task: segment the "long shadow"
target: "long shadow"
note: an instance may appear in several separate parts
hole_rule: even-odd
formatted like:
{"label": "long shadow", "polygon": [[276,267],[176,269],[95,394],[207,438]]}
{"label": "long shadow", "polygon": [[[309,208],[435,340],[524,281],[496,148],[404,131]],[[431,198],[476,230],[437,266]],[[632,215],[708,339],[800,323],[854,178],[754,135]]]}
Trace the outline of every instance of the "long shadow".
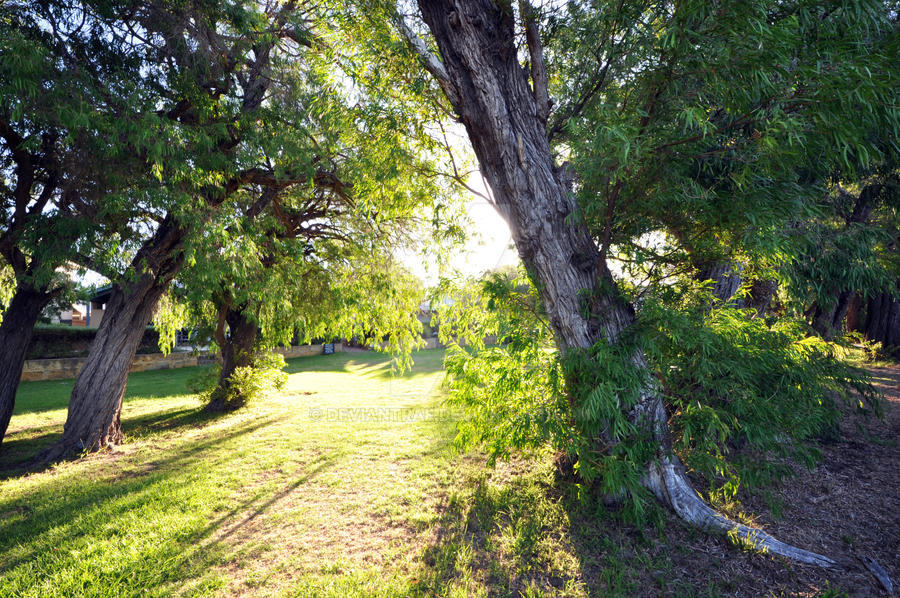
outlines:
{"label": "long shadow", "polygon": [[338,461],[340,453],[333,453],[327,456],[320,456],[310,464],[311,468],[302,475],[275,494],[270,495],[268,499],[260,503],[268,492],[262,491],[258,492],[253,496],[240,502],[227,513],[209,523],[206,527],[192,535],[191,539],[192,543],[209,537],[217,530],[228,525],[239,514],[252,509],[250,513],[236,523],[223,535],[222,539],[229,537],[237,531],[266,512],[274,505],[286,497],[304,484],[310,481]]}
{"label": "long shadow", "polygon": [[[159,432],[176,430],[185,427],[197,427],[222,415],[207,412],[200,408],[182,408],[127,417],[123,417],[122,426],[127,438],[136,439]],[[16,438],[4,442],[0,447],[0,481],[39,470],[28,470],[26,461],[61,437],[61,424],[55,423],[37,428],[36,435],[25,438]],[[29,431],[35,431],[34,427]]]}
{"label": "long shadow", "polygon": [[[124,473],[116,477],[73,487],[63,480],[64,489],[47,486],[5,506],[0,512],[0,575],[41,558],[47,549],[46,543],[34,542],[30,549],[9,559],[3,559],[4,550],[26,545],[45,534],[52,534],[52,546],[78,546],[76,541],[82,530],[94,530],[119,520],[128,521],[130,515],[159,500],[160,495],[180,492],[196,483],[193,473],[198,467],[213,468],[225,467],[232,454],[235,442],[274,422],[274,418],[247,421],[226,432],[168,448],[168,457],[140,463],[137,472]],[[165,540],[143,549],[137,557],[124,559],[113,568],[103,567],[91,573],[93,584],[102,588],[106,582],[127,579],[141,579],[141,586],[155,595],[186,583],[204,579],[215,565],[221,564],[221,555],[228,547],[227,538],[270,510],[286,497],[340,460],[341,452],[334,452],[319,457],[304,466],[304,471],[279,490],[262,489],[246,497],[216,519],[196,525],[191,529],[169,532]]]}
{"label": "long shadow", "polygon": [[[98,479],[65,474],[48,477],[16,499],[0,501],[0,575],[42,558],[50,546],[77,545],[77,539],[88,530],[108,527],[111,522],[126,521],[129,516],[158,500],[161,494],[181,491],[196,483],[192,473],[199,468],[226,467],[233,444],[272,422],[273,418],[258,418],[236,424],[225,430],[215,431],[196,439],[175,441],[162,455],[155,451],[144,460],[129,459],[129,470],[115,472]],[[112,571],[97,571],[92,581],[102,587],[104,582],[136,577],[150,590],[193,578],[198,579],[209,573],[208,566],[216,562],[216,546],[270,510],[291,493],[330,467],[340,458],[340,454],[329,454],[306,465],[305,471],[278,491],[260,490],[218,518],[182,535],[172,536],[140,555],[140,560],[123,562]],[[131,436],[204,424],[216,417],[197,409],[183,408],[125,418],[123,425]],[[360,353],[304,359],[315,363],[304,363],[294,371],[344,371],[360,363]],[[58,435],[49,433],[37,437],[16,441],[15,452],[40,449],[40,442],[51,442]],[[435,422],[435,450],[447,450],[451,437],[441,431],[447,423]],[[365,365],[376,367],[389,360],[385,355],[363,355]],[[224,528],[224,533],[212,543],[206,541]],[[154,568],[153,563],[165,563],[165,567]],[[436,371],[440,367],[431,365],[428,371]],[[4,458],[11,453],[4,449]]]}
{"label": "long shadow", "polygon": [[[527,588],[536,587],[551,594],[573,580],[555,569],[553,555],[543,553],[537,542],[546,530],[542,502],[533,495],[530,481],[514,481],[502,488],[488,484],[483,478],[474,482],[474,487],[466,497],[452,499],[445,505],[430,542],[420,557],[421,568],[417,573],[417,589],[428,595],[445,595],[451,592],[455,584],[470,575],[468,567],[479,571],[474,577],[483,579],[488,596],[515,596],[530,595]],[[503,534],[514,536],[506,555],[496,546]]]}
{"label": "long shadow", "polygon": [[[431,531],[431,539],[419,558],[420,568],[416,572],[416,594],[447,595],[470,578],[483,579],[488,596],[529,596],[534,587],[545,595],[555,595],[568,586],[582,586],[589,596],[635,596],[655,580],[642,577],[648,569],[672,567],[667,558],[668,547],[660,541],[653,528],[640,528],[623,522],[613,513],[603,508],[600,494],[574,486],[574,479],[552,474],[530,462],[524,462],[520,471],[505,475],[498,481],[489,481],[490,474],[477,466],[462,474],[468,478],[451,484],[461,490],[449,496],[441,507],[438,522]],[[452,450],[453,422],[434,421],[431,446],[425,454]],[[575,557],[576,567],[562,567],[556,551],[561,544]],[[690,595],[707,590],[675,581],[668,587]],[[548,534],[557,538],[555,545],[541,542]],[[498,543],[504,543],[505,551],[498,550]]]}
{"label": "long shadow", "polygon": [[291,374],[306,372],[349,372],[358,364],[366,366],[374,365],[389,360],[385,355],[366,352],[358,352],[349,353],[342,352],[329,355],[320,355],[305,357],[299,357],[286,360],[287,364],[285,372]]}
{"label": "long shadow", "polygon": [[[467,479],[451,481],[450,487],[463,489],[444,498],[439,509],[438,521],[428,529],[429,541],[417,558],[418,567],[413,574],[416,582],[409,592],[409,596],[441,596],[459,593],[460,584],[466,584],[467,579],[475,578],[484,582],[489,596],[522,596],[527,580],[516,574],[496,545],[494,535],[497,530],[523,518],[534,522],[538,520],[538,512],[530,502],[519,502],[523,506],[522,513],[512,513],[511,507],[515,502],[519,487],[511,487],[501,493],[491,488],[481,470],[481,457],[474,457],[478,463],[473,470],[463,461],[473,456],[459,455],[453,443],[456,433],[458,419],[450,412],[439,411],[439,416],[407,424],[419,426],[426,443],[413,459],[418,462],[434,458],[446,460],[450,470]],[[516,556],[522,566],[530,560],[528,567],[535,572],[541,567],[541,563],[534,563],[533,555],[523,552]],[[440,407],[441,399],[435,396],[422,407]]]}
{"label": "long shadow", "polygon": [[[145,462],[141,471],[123,473],[104,479],[50,479],[38,489],[5,504],[0,515],[0,555],[11,547],[28,544],[32,539],[53,531],[55,542],[62,546],[81,535],[77,528],[91,529],[100,526],[153,500],[154,487],[161,484],[169,491],[193,484],[191,463],[200,460],[204,452],[249,434],[271,423],[269,418],[242,423],[222,434],[185,443],[168,450],[174,454],[169,458]],[[8,562],[0,562],[0,574],[36,557],[43,548],[36,545],[31,550]],[[119,503],[113,508],[106,506],[114,500]],[[58,531],[66,526],[70,529],[60,535]]]}
{"label": "long shadow", "polygon": [[[444,506],[430,542],[420,557],[421,569],[417,571],[418,589],[427,595],[444,595],[473,573],[460,566],[461,561],[479,572],[475,577],[483,579],[488,596],[531,596],[535,589],[542,595],[554,595],[571,586],[581,586],[589,596],[638,596],[648,580],[629,577],[628,572],[642,572],[650,568],[645,551],[653,543],[640,529],[622,524],[601,513],[561,479],[548,481],[546,474],[524,473],[515,475],[501,484],[493,484],[482,478],[473,480],[471,490],[453,498]],[[576,557],[577,566],[562,567],[556,549],[561,543]],[[557,538],[557,544],[548,544],[542,541],[549,535]],[[498,550],[498,543],[503,543],[504,550]],[[652,565],[660,565],[657,557]]]}
{"label": "long shadow", "polygon": [[133,437],[141,437],[148,434],[174,430],[184,427],[197,427],[221,417],[226,414],[206,411],[201,405],[200,407],[175,409],[162,412],[149,413],[141,415],[124,418],[122,423],[124,432]]}
{"label": "long shadow", "polygon": [[[318,459],[309,464],[305,472],[276,493],[262,490],[235,505],[226,513],[178,541],[170,542],[161,545],[153,560],[166,562],[170,569],[161,580],[160,586],[166,582],[186,580],[201,577],[217,564],[221,564],[218,554],[227,548],[229,537],[268,511],[286,497],[330,467],[339,460],[340,455],[336,453]],[[216,532],[223,529],[227,530],[218,537],[210,541]],[[118,574],[124,577],[129,572],[123,571]],[[152,587],[151,583],[144,587]]]}

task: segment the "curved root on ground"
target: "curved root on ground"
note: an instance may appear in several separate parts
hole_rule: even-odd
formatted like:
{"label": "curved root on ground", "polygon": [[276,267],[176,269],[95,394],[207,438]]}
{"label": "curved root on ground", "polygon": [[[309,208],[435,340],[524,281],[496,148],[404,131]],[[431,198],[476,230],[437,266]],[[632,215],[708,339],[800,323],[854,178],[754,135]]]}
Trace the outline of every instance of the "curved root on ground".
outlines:
{"label": "curved root on ground", "polygon": [[652,464],[648,473],[644,480],[644,485],[654,493],[660,501],[669,506],[686,522],[710,532],[728,535],[762,553],[780,556],[796,562],[829,568],[837,566],[838,562],[825,556],[795,547],[780,541],[761,530],[744,525],[729,519],[716,511],[707,504],[692,487],[676,457],[667,457]]}

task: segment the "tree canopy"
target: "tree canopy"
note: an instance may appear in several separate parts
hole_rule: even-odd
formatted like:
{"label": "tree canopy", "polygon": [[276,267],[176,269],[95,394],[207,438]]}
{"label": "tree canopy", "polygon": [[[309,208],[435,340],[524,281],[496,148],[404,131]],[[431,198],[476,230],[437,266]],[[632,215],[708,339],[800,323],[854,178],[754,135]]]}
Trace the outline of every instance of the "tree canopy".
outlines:
{"label": "tree canopy", "polygon": [[494,274],[437,292],[456,299],[438,314],[449,353],[450,402],[467,408],[460,443],[486,444],[497,458],[517,450],[553,448],[561,464],[642,519],[654,497],[693,524],[730,533],[783,556],[830,567],[834,560],[788,546],[715,513],[693,492],[685,469],[704,474],[712,492],[732,496],[740,485],[779,476],[781,458],[815,459],[814,438],[829,434],[844,411],[878,410],[865,374],[841,361],[834,339],[855,299],[884,332],[897,320],[898,57],[898,5],[881,1],[615,2],[441,1],[195,2],[92,0],[84,2],[22,2],[0,8],[0,241],[5,310],[0,341],[23,350],[8,354],[0,384],[0,425],[5,430],[30,328],[42,307],[61,289],[53,273],[66,262],[101,272],[113,282],[112,300],[73,392],[64,437],[43,459],[121,442],[120,414],[128,364],[151,317],[170,332],[189,316],[210,330],[224,355],[219,390],[253,369],[258,354],[298,337],[358,336],[405,354],[418,342],[419,284],[394,260],[397,248],[429,242],[437,246],[461,236],[456,200],[475,164],[456,138],[464,134],[491,190],[486,198],[509,223],[524,268],[517,276]]}

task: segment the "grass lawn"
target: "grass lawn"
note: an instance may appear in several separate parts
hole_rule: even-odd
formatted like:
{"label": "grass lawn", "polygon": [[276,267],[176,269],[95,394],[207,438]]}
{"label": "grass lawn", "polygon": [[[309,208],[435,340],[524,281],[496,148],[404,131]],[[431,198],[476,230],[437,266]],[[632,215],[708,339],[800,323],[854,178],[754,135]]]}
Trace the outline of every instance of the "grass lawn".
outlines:
{"label": "grass lawn", "polygon": [[122,419],[129,440],[121,447],[24,476],[10,469],[11,464],[32,454],[60,433],[71,381],[23,383],[15,411],[0,462],[0,518],[0,596],[159,596],[182,595],[396,596],[532,596],[735,595],[753,572],[746,568],[722,577],[720,561],[696,558],[697,546],[724,546],[740,559],[752,559],[723,543],[682,529],[676,539],[663,541],[659,533],[622,526],[559,488],[547,458],[486,467],[483,455],[461,455],[453,450],[454,418],[441,407],[443,350],[418,352],[414,369],[399,377],[392,376],[387,357],[365,353],[347,353],[291,360],[286,389],[238,413],[217,417],[206,416],[184,384],[196,369],[144,372],[131,375]]}

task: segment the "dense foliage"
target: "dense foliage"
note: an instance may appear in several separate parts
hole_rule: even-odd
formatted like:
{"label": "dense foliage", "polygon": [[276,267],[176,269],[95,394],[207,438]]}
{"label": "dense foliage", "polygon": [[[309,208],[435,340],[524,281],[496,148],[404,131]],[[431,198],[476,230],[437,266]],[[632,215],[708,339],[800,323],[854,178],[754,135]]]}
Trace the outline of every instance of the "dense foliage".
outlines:
{"label": "dense foliage", "polygon": [[[865,373],[839,358],[837,346],[807,335],[805,323],[785,317],[770,324],[746,310],[724,305],[709,309],[709,287],[672,288],[644,300],[637,326],[618,344],[599,343],[587,351],[558,354],[528,278],[494,274],[455,291],[457,300],[440,312],[441,336],[449,345],[447,362],[450,403],[467,413],[457,440],[461,447],[485,446],[493,458],[506,458],[517,451],[550,449],[576,458],[579,476],[586,482],[598,481],[601,492],[612,499],[631,492],[627,514],[638,519],[646,516],[646,493],[639,485],[644,463],[655,455],[655,446],[624,416],[622,407],[636,400],[638,391],[648,383],[645,372],[631,361],[634,343],[641,342],[650,363],[651,383],[660,387],[671,419],[673,448],[689,468],[708,479],[710,491],[731,499],[741,484],[756,487],[791,472],[791,463],[814,465],[819,454],[814,441],[833,435],[839,418],[849,412],[878,413],[879,405]],[[597,445],[597,429],[604,426],[615,445]]]}
{"label": "dense foliage", "polygon": [[[781,473],[784,457],[809,463],[817,455],[808,440],[832,432],[844,406],[865,410],[876,404],[863,374],[837,360],[834,346],[811,336],[803,320],[841,322],[853,294],[894,293],[897,280],[898,7],[875,0],[718,3],[687,1],[500,3],[481,5],[511,36],[508,58],[538,101],[540,150],[553,177],[568,177],[559,213],[520,216],[519,238],[544,239],[541,218],[562,220],[583,246],[561,250],[561,265],[590,273],[566,316],[583,325],[568,340],[540,297],[554,283],[531,270],[438,289],[439,327],[449,350],[450,401],[469,413],[458,438],[463,446],[485,444],[494,457],[549,447],[572,460],[580,477],[614,498],[630,492],[632,515],[647,511],[641,481],[651,460],[675,454],[725,496]],[[0,12],[0,131],[2,304],[10,303],[15,288],[60,296],[54,271],[68,262],[104,273],[114,283],[117,308],[134,310],[106,339],[143,327],[154,312],[165,343],[182,326],[204,329],[224,357],[215,396],[232,405],[251,400],[280,377],[272,349],[293,339],[351,337],[401,353],[404,365],[420,339],[420,284],[395,261],[397,249],[449,243],[461,235],[454,194],[467,184],[472,162],[458,146],[463,90],[476,100],[493,90],[453,89],[421,68],[414,37],[427,29],[396,2],[92,2],[18,2]],[[92,447],[121,439],[118,416],[127,368],[98,341],[97,356],[73,394],[87,413],[101,384],[108,404]],[[782,284],[776,313],[739,308],[759,280]],[[662,397],[667,437],[661,440],[631,410],[652,395]],[[746,282],[736,298],[714,295],[703,281],[720,265]],[[528,171],[523,139],[512,122],[518,157],[511,168]],[[506,197],[486,197],[515,218],[517,205]],[[420,39],[419,53],[436,49]]]}

